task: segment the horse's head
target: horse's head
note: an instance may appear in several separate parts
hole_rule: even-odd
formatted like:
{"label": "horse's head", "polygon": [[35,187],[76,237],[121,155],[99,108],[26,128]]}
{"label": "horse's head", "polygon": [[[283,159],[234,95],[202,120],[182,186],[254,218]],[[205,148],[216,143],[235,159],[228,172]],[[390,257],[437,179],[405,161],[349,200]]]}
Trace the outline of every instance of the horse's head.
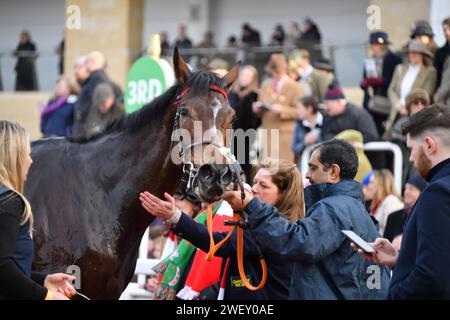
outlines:
{"label": "horse's head", "polygon": [[220,199],[225,191],[226,187],[240,175],[240,169],[228,148],[232,134],[232,123],[234,119],[234,111],[228,100],[228,92],[238,75],[238,65],[232,68],[227,74],[222,77],[215,73],[201,71],[192,73],[175,47],[173,59],[176,79],[181,86],[180,92],[175,103],[177,110],[177,114],[175,122],[175,129],[176,140],[180,141],[179,148],[175,148],[171,155],[176,158],[179,152],[181,156],[179,163],[183,163],[185,174],[185,179],[188,188],[192,188],[202,201],[210,203]]}

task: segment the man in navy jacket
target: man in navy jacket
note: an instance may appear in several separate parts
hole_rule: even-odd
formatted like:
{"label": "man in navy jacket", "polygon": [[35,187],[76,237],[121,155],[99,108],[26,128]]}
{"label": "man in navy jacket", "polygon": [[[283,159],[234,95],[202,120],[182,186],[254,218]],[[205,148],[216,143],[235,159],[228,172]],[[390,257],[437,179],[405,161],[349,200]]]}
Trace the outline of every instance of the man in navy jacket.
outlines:
{"label": "man in navy jacket", "polygon": [[260,242],[268,244],[274,252],[286,257],[293,262],[294,267],[288,299],[386,299],[389,280],[388,270],[361,258],[349,247],[350,243],[340,231],[344,229],[350,229],[368,241],[376,239],[379,235],[376,227],[362,203],[362,192],[360,184],[353,180],[357,172],[358,162],[356,152],[350,144],[341,140],[329,140],[318,145],[311,155],[307,177],[313,185],[305,190],[306,217],[296,223],[291,223],[285,219],[280,219],[275,207],[264,204],[249,194],[241,202],[240,193],[235,191],[227,192],[224,198],[236,210],[245,210],[251,227]]}
{"label": "man in navy jacket", "polygon": [[372,245],[378,252],[371,257],[375,262],[389,266],[395,266],[389,290],[389,299],[450,299],[450,196],[450,107],[442,105],[432,105],[412,116],[402,127],[402,133],[407,136],[407,144],[411,151],[410,160],[418,170],[419,174],[429,182],[428,187],[422,192],[405,224],[400,253],[395,250],[387,239],[377,239]]}

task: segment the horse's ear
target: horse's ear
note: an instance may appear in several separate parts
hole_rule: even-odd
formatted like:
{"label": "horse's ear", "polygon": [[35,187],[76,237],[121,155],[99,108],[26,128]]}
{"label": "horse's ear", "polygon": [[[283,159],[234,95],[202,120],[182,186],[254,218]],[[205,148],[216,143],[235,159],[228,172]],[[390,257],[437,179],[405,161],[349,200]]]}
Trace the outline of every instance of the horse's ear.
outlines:
{"label": "horse's ear", "polygon": [[239,61],[227,74],[222,77],[222,82],[224,86],[224,88],[228,91],[230,90],[233,84],[237,78],[239,73],[240,63]]}
{"label": "horse's ear", "polygon": [[173,57],[173,63],[175,72],[175,76],[177,80],[180,84],[185,84],[191,73],[187,65],[181,55],[180,55],[177,47],[174,48]]}

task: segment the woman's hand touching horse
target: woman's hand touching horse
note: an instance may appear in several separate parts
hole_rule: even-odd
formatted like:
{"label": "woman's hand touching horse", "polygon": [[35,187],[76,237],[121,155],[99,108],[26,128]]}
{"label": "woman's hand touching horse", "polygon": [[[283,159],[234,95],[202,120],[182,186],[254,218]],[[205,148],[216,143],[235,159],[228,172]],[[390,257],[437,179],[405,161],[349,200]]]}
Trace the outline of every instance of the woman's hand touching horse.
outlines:
{"label": "woman's hand touching horse", "polygon": [[155,216],[160,217],[164,220],[168,220],[172,218],[176,211],[175,200],[170,194],[164,192],[164,197],[168,200],[166,201],[162,200],[147,191],[140,194],[140,200],[144,208],[151,214]]}

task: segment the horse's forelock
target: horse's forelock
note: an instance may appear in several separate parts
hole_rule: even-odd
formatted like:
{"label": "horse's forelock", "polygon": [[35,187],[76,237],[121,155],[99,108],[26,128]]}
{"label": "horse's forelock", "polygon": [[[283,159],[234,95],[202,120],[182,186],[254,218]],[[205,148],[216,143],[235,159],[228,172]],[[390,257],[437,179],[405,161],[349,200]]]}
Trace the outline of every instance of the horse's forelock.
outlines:
{"label": "horse's forelock", "polygon": [[190,88],[189,92],[187,97],[192,97],[203,96],[207,95],[210,91],[210,86],[217,86],[222,87],[223,85],[222,80],[219,75],[213,72],[199,71],[192,74],[192,76],[188,80],[185,86],[186,87]]}

